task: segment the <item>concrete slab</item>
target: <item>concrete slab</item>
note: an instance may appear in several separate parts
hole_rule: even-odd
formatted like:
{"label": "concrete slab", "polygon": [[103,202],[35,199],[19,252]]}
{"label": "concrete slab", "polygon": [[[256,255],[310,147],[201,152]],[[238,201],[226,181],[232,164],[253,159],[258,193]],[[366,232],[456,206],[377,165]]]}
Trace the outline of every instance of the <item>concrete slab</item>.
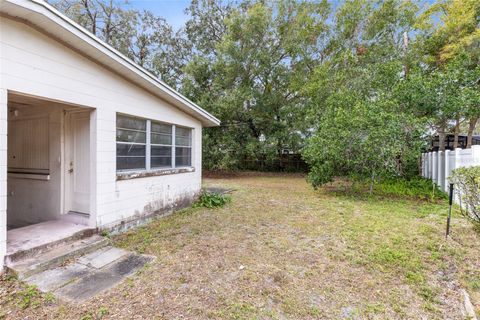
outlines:
{"label": "concrete slab", "polygon": [[128,251],[122,249],[109,246],[93,252],[82,257],[78,258],[78,263],[97,269],[103,268],[105,266],[115,261],[128,254]]}
{"label": "concrete slab", "polygon": [[[85,238],[77,239],[76,235],[55,245],[46,245],[41,251],[37,248],[28,251],[29,255],[23,255],[22,251],[15,255],[21,255],[20,260],[10,260],[7,266],[18,274],[19,278],[29,284],[36,285],[42,292],[50,291],[61,300],[73,302],[81,302],[113,287],[155,258],[151,256],[141,255],[108,245],[108,239],[95,235]],[[43,233],[51,229],[52,225],[48,224],[40,228]],[[72,232],[71,223],[67,223],[67,229]],[[61,220],[55,227],[65,224]],[[51,235],[55,238],[59,235]],[[35,224],[35,228],[40,227]]]}
{"label": "concrete slab", "polygon": [[79,281],[68,284],[54,292],[56,296],[63,300],[80,303],[92,297],[113,287],[121,282],[124,278],[138,270],[153,259],[152,257],[134,254],[130,254],[125,257],[113,263],[102,269],[92,272],[79,280]]}
{"label": "concrete slab", "polygon": [[66,266],[48,270],[34,275],[24,280],[26,283],[33,284],[37,286],[40,290],[45,291],[53,291],[71,282],[76,280],[81,277],[85,276],[89,271],[88,267],[78,263],[74,263]]}
{"label": "concrete slab", "polygon": [[15,229],[7,230],[7,255],[10,255],[20,251],[25,251],[37,247],[59,241],[75,234],[89,229],[87,226],[61,220],[52,220]]}

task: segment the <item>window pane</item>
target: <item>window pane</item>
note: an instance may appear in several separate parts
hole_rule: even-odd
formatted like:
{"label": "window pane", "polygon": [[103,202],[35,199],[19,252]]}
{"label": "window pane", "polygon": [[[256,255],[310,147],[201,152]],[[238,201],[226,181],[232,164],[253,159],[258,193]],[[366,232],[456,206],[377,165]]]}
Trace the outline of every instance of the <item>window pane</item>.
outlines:
{"label": "window pane", "polygon": [[151,121],[151,131],[155,133],[159,133],[170,134],[172,133],[172,125],[164,124]]}
{"label": "window pane", "polygon": [[176,136],[179,137],[179,136],[184,137],[190,137],[191,131],[192,130],[188,128],[176,127]]}
{"label": "window pane", "polygon": [[187,147],[176,147],[175,163],[176,167],[185,166],[190,166],[191,164],[191,148]]}
{"label": "window pane", "polygon": [[136,169],[145,169],[145,157],[117,157],[117,170]]}
{"label": "window pane", "polygon": [[180,137],[176,137],[176,145],[181,146],[190,146],[191,144],[191,140],[188,138]]}
{"label": "window pane", "polygon": [[151,145],[151,166],[152,168],[159,167],[171,167],[172,163],[172,147],[156,146]]}
{"label": "window pane", "polygon": [[153,157],[152,155],[151,160],[151,166],[152,168],[163,167],[171,167],[171,156],[167,157]]}
{"label": "window pane", "polygon": [[175,144],[178,146],[191,146],[191,129],[186,128],[176,127],[176,133]]}
{"label": "window pane", "polygon": [[145,152],[146,148],[145,145],[122,144],[118,143],[117,142],[117,156],[145,156]]}
{"label": "window pane", "polygon": [[171,135],[162,134],[158,134],[152,133],[151,136],[151,143],[154,144],[158,144],[171,145],[172,143],[172,139]]}
{"label": "window pane", "polygon": [[138,130],[145,131],[146,129],[146,120],[137,118],[120,115],[117,114],[117,128],[120,128]]}
{"label": "window pane", "polygon": [[133,131],[127,130],[117,129],[117,141],[126,142],[145,143],[146,141],[146,133],[144,132]]}
{"label": "window pane", "polygon": [[157,146],[151,146],[151,155],[154,156],[171,156],[172,154],[172,149],[171,147]]}

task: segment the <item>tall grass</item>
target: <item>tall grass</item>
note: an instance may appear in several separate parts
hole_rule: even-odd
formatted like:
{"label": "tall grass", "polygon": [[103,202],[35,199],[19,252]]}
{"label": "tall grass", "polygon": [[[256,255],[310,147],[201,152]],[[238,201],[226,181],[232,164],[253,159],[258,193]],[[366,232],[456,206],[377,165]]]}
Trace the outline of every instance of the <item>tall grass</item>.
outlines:
{"label": "tall grass", "polygon": [[[413,198],[425,200],[435,200],[448,199],[448,194],[439,189],[437,185],[433,184],[431,180],[418,177],[409,179],[390,179],[377,181],[373,186],[373,195]],[[368,190],[369,186],[369,182],[365,181],[354,182],[352,187],[355,192],[362,193]]]}

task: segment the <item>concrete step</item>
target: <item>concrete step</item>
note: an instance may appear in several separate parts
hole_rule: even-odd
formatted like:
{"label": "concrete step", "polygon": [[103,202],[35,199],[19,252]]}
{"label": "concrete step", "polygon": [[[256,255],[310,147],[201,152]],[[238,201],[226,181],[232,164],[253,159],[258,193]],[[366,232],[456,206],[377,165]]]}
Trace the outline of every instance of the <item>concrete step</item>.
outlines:
{"label": "concrete step", "polygon": [[94,235],[89,237],[79,239],[72,241],[66,241],[53,247],[48,250],[32,255],[23,256],[23,259],[9,260],[7,258],[7,267],[16,273],[21,280],[25,279],[43,271],[57,267],[63,264],[70,259],[91,253],[106,246],[110,243],[109,239],[98,235]]}
{"label": "concrete step", "polygon": [[16,262],[36,257],[57,247],[90,237],[96,233],[96,229],[80,226],[67,222],[57,221],[50,221],[9,231],[10,241],[7,237],[7,254],[5,258],[5,263],[7,266]]}

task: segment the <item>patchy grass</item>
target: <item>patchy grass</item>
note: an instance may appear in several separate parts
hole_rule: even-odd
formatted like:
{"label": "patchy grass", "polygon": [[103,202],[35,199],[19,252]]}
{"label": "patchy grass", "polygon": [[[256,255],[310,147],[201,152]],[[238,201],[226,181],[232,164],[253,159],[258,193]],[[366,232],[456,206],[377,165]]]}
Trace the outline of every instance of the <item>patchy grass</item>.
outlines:
{"label": "patchy grass", "polygon": [[[231,202],[220,208],[191,208],[152,223],[147,226],[113,238],[118,246],[159,257],[149,267],[110,291],[79,306],[58,302],[41,304],[35,308],[31,306],[23,309],[13,302],[0,302],[0,308],[7,318],[118,319],[144,318],[173,319],[462,319],[460,288],[467,288],[477,309],[480,305],[480,237],[469,222],[454,212],[452,238],[444,240],[446,204],[439,200],[433,202],[407,197],[390,197],[385,193],[369,197],[342,191],[342,186],[313,190],[300,175],[259,174],[207,179],[204,184],[211,186],[226,186],[235,189]],[[12,291],[7,288],[2,298]],[[14,286],[21,285],[13,279]]]}
{"label": "patchy grass", "polygon": [[43,293],[35,287],[37,286],[27,285],[18,281],[14,275],[10,274],[4,274],[0,276],[0,319],[12,318],[9,316],[17,310],[36,309],[41,307],[45,307],[55,303],[55,297],[50,293]]}

